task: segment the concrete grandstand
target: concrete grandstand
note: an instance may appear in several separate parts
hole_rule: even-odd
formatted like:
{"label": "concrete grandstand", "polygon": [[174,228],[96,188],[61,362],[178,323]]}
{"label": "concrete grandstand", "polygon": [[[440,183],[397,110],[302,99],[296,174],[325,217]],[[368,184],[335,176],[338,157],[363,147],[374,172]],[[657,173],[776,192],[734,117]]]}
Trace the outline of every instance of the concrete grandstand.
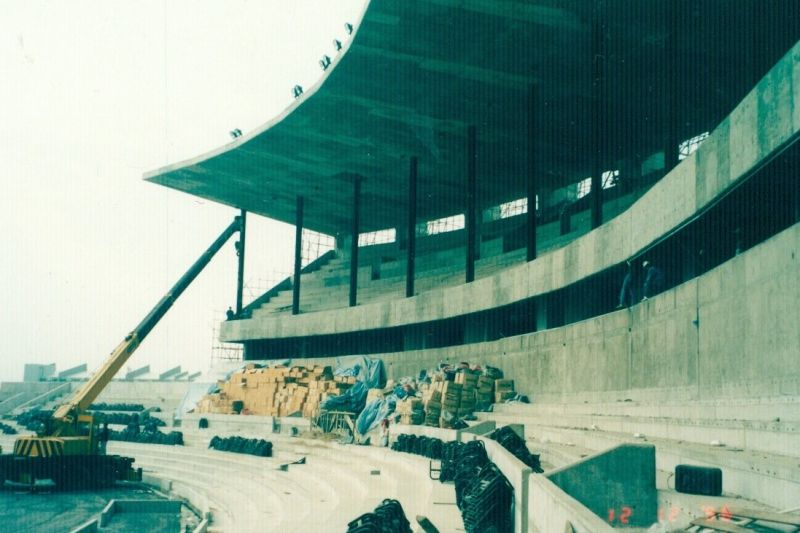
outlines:
{"label": "concrete grandstand", "polygon": [[[210,153],[148,173],[146,180],[297,226],[294,275],[247,304],[240,299],[234,316],[220,325],[220,341],[242,344],[245,361],[293,360],[307,364],[335,365],[337,356],[364,355],[383,360],[389,379],[416,376],[420,370],[465,361],[500,367],[532,404],[499,404],[468,430],[395,425],[391,434],[412,433],[468,442],[498,426],[516,425],[547,470],[537,475],[490,440],[486,450],[514,488],[515,531],[607,531],[617,527],[741,531],[753,523],[726,521],[721,509],[747,509],[768,523],[800,528],[800,231],[800,4],[790,1],[736,3],[712,0],[554,2],[550,0],[489,2],[371,0],[316,86],[297,90],[295,102],[282,116]],[[210,435],[197,428],[200,415],[177,413],[186,436],[186,449],[117,443],[117,450],[137,458],[151,482],[188,500],[220,530],[335,531],[388,497],[400,499],[409,515],[427,515],[443,532],[464,530],[451,492],[428,478],[429,461],[378,448],[291,439],[291,427],[307,428],[303,419],[284,419],[277,435],[272,417],[207,416],[217,434],[275,438],[282,452],[265,464],[251,457],[223,458],[207,447]],[[115,382],[107,394],[116,401],[143,401],[158,394],[173,413],[190,393],[186,375],[164,377],[172,382]],[[724,490],[720,497],[675,491],[674,470],[681,464],[721,468]],[[306,265],[301,262],[303,228],[335,237],[335,250]],[[663,281],[653,291],[619,294],[627,273],[642,287],[645,260],[663,272]],[[309,469],[278,467],[309,456]],[[227,489],[212,486],[224,477]]]}

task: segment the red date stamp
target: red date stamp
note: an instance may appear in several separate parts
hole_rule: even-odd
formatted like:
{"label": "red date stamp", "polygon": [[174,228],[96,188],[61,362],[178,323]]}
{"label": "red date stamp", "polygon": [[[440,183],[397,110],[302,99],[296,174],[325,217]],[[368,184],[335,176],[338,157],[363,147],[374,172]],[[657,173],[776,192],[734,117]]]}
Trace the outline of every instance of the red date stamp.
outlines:
{"label": "red date stamp", "polygon": [[[710,520],[716,520],[731,521],[733,515],[728,506],[724,505],[718,508],[713,506],[705,505],[699,507],[704,517]],[[612,508],[608,509],[607,521],[611,524],[618,523],[624,525],[629,524],[634,510],[628,506],[623,506],[618,509]],[[680,507],[676,506],[670,506],[669,508],[661,507],[658,508],[658,521],[672,523],[677,522],[680,517],[682,512]]]}

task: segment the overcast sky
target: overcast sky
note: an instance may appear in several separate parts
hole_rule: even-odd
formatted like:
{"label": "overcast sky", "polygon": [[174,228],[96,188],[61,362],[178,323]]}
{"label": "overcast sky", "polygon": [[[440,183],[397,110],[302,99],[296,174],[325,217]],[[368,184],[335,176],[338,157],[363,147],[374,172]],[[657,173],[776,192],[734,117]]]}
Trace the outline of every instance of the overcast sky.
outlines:
{"label": "overcast sky", "polygon": [[[21,380],[24,363],[56,363],[59,371],[84,362],[95,369],[237,214],[235,210],[142,181],[142,173],[228,143],[233,127],[247,132],[267,122],[291,103],[291,88],[297,83],[309,88],[323,73],[317,63],[322,54],[334,55],[332,39],[347,40],[344,22],[358,22],[365,0],[157,1],[0,1],[0,158],[2,173],[0,203],[2,302],[4,311],[0,325],[0,381]],[[214,325],[228,305],[235,304],[236,257],[231,240],[128,362],[129,369],[147,364],[157,373],[178,365],[189,371],[204,370],[211,361]],[[252,216],[248,221],[246,282],[255,287],[291,268],[293,227]]]}

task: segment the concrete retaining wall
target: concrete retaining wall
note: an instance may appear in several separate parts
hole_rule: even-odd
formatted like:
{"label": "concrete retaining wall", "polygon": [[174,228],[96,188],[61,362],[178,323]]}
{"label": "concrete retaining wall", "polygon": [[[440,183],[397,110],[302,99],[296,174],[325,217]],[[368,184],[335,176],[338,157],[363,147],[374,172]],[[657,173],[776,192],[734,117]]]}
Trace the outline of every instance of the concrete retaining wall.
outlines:
{"label": "concrete retaining wall", "polygon": [[[701,276],[626,310],[618,311],[559,328],[484,343],[377,355],[384,360],[389,378],[417,375],[421,368],[431,368],[442,362],[474,361],[499,367],[515,380],[516,388],[538,402],[639,400],[741,398],[800,395],[800,368],[796,363],[800,338],[800,245],[800,223],[788,229]],[[331,361],[327,358],[305,362]]]}

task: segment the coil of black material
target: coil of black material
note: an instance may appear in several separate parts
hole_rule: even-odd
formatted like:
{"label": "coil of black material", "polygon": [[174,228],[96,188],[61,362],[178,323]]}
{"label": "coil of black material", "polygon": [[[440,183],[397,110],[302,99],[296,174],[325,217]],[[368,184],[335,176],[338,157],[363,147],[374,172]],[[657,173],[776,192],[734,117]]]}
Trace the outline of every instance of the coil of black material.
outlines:
{"label": "coil of black material", "polygon": [[374,512],[365,514],[348,523],[347,533],[411,533],[412,531],[403,509],[399,501],[390,499],[386,499],[375,508]]}
{"label": "coil of black material", "polygon": [[532,469],[535,473],[543,473],[540,462],[540,456],[537,454],[533,454],[529,451],[525,442],[510,426],[504,426],[492,432],[489,437],[497,442],[521,461]]}
{"label": "coil of black material", "polygon": [[225,438],[214,436],[209,443],[209,448],[227,452],[247,454],[263,457],[271,457],[273,445],[272,443],[263,439],[248,439],[238,436],[233,436]]}

